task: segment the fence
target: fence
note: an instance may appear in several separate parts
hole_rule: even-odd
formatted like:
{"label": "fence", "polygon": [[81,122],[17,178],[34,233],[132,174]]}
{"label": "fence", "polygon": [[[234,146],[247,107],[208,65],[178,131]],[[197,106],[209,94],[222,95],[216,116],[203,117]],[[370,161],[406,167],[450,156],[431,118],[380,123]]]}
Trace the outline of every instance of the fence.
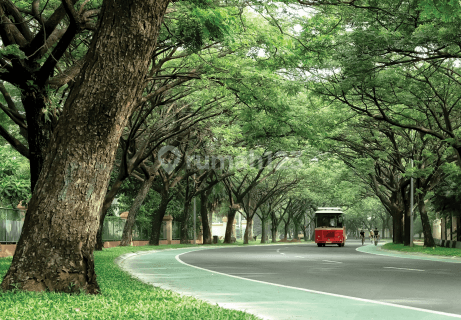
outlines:
{"label": "fence", "polygon": [[[118,217],[106,217],[104,221],[102,237],[103,241],[117,241],[121,240],[126,220]],[[132,240],[138,241],[139,240],[149,240],[151,232],[151,228],[150,224],[142,224],[136,221],[132,234]],[[160,239],[166,239],[162,237],[162,232]],[[164,229],[162,226],[162,231]]]}
{"label": "fence", "polygon": [[[0,208],[0,243],[14,243],[18,242],[22,230],[25,213],[23,210],[4,208]],[[103,227],[103,236],[102,234],[103,241],[117,241],[121,240],[126,220],[116,217],[106,217]],[[150,223],[142,223],[136,222],[133,231],[133,236],[132,240],[149,240],[151,229]],[[179,239],[179,224],[173,223],[173,239]],[[166,239],[166,224],[164,221],[162,224],[160,239]]]}
{"label": "fence", "polygon": [[[104,222],[103,231],[103,241],[120,241],[123,233],[124,226],[126,222],[125,220],[118,217],[106,217]],[[146,223],[142,224],[137,222],[133,230],[133,236],[132,240],[149,240],[151,232],[151,227],[150,223]],[[180,223],[173,220],[172,227],[172,240],[180,240]],[[162,221],[162,226],[160,230],[160,240],[166,240],[166,222]],[[193,240],[193,229],[189,227],[189,238]]]}
{"label": "fence", "polygon": [[19,239],[23,226],[24,212],[23,210],[3,208],[0,208],[0,243],[16,243]]}

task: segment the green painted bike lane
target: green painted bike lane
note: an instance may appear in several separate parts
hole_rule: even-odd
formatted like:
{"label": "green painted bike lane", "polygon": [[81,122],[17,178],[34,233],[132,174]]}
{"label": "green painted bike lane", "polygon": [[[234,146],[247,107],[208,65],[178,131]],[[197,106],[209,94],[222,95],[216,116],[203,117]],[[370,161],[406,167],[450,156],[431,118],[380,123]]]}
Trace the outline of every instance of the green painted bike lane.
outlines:
{"label": "green painted bike lane", "polygon": [[[134,253],[121,256],[116,261],[120,267],[143,282],[165,289],[174,291],[181,294],[195,297],[226,308],[246,311],[265,319],[304,319],[327,320],[340,319],[347,320],[358,319],[389,320],[405,320],[409,319],[430,320],[461,318],[461,316],[370,300],[300,288],[291,287],[233,276],[203,269],[183,263],[180,259],[181,254],[197,250],[213,250],[213,248],[188,248],[182,249],[153,251]],[[383,253],[373,246],[366,246],[367,253]]]}

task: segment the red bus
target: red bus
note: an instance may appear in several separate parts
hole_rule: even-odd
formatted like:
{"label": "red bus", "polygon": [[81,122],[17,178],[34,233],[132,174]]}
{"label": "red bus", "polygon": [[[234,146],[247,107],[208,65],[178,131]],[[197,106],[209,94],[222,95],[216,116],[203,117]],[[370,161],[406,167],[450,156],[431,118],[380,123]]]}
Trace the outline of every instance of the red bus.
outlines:
{"label": "red bus", "polygon": [[341,247],[345,246],[346,236],[346,229],[344,224],[344,220],[343,213],[340,208],[323,207],[318,209],[315,213],[315,242],[319,247],[323,246],[323,247],[327,244],[336,244]]}

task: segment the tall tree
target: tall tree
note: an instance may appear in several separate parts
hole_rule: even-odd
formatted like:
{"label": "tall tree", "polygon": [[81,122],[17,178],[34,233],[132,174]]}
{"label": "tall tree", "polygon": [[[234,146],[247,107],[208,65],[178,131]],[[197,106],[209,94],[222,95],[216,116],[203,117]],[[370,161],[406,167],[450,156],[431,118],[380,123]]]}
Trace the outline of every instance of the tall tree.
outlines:
{"label": "tall tree", "polygon": [[17,151],[30,160],[31,182],[31,190],[33,190],[45,160],[46,149],[62,109],[59,95],[66,96],[66,85],[73,83],[83,64],[83,55],[86,50],[87,38],[91,36],[95,26],[95,19],[100,9],[98,3],[94,1],[85,1],[79,8],[75,8],[76,0],[56,1],[48,1],[44,4],[39,1],[25,2],[5,0],[0,2],[0,35],[2,40],[1,69],[0,79],[9,83],[21,91],[20,99],[21,103],[12,99],[11,89],[0,83],[0,91],[8,104],[0,104],[0,109],[21,129],[20,134],[27,140],[26,144],[12,132],[0,125],[0,135],[8,141]]}
{"label": "tall tree", "polygon": [[[11,265],[2,282],[2,289],[12,289],[16,283],[23,290],[40,291],[46,290],[67,292],[84,290],[89,293],[98,293],[99,289],[94,268],[93,251],[98,224],[98,216],[107,187],[116,149],[123,129],[142,91],[159,30],[169,1],[144,1],[104,0],[97,29],[93,39],[82,70],[65,103],[62,114],[50,142],[47,156],[27,211],[22,233]],[[70,19],[76,18],[69,13]]]}

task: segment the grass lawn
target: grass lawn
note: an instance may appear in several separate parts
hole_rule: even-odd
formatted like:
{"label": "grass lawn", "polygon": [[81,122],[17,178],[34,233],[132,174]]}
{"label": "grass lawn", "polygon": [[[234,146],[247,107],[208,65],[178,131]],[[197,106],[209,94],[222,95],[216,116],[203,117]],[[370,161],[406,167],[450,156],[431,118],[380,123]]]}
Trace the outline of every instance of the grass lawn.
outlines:
{"label": "grass lawn", "polygon": [[415,247],[404,246],[403,244],[399,244],[387,243],[381,247],[386,250],[394,250],[404,252],[409,252],[426,254],[452,257],[453,256],[461,257],[461,249],[455,248],[435,247],[431,247],[413,246]]}
{"label": "grass lawn", "polygon": [[[95,266],[98,280],[102,293],[98,295],[72,295],[48,292],[40,293],[18,291],[14,292],[0,292],[0,319],[120,319],[259,319],[252,315],[239,311],[225,309],[194,298],[182,296],[171,291],[160,289],[143,283],[133,278],[119,268],[114,262],[115,258],[125,253],[140,251],[190,247],[195,245],[161,245],[163,246],[117,247],[95,252]],[[13,258],[0,258],[0,276],[2,280]],[[250,244],[259,244],[259,241],[251,241]],[[241,241],[237,243],[232,245],[242,245]],[[230,245],[218,244],[218,246],[230,246]]]}

